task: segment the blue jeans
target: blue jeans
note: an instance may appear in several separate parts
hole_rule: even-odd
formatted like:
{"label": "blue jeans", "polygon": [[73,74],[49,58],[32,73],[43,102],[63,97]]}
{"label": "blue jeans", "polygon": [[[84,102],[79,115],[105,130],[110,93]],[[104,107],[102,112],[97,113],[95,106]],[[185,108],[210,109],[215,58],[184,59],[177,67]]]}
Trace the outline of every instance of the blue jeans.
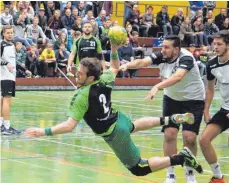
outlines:
{"label": "blue jeans", "polygon": [[124,28],[126,25],[127,19],[131,11],[131,8],[130,7],[126,7],[125,5],[124,16],[124,20],[123,24]]}
{"label": "blue jeans", "polygon": [[14,38],[14,42],[21,42],[26,48],[31,46],[32,44],[25,39],[21,37],[15,36]]}

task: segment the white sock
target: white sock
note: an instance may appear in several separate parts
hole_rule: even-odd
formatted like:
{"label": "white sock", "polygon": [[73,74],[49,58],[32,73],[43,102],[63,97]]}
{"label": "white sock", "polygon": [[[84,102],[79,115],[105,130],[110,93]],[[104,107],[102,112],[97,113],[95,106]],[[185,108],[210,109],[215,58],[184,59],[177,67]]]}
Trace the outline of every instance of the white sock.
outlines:
{"label": "white sock", "polygon": [[164,122],[164,124],[165,126],[169,124],[169,117],[165,117]]}
{"label": "white sock", "polygon": [[4,120],[3,125],[4,123],[5,128],[8,129],[10,128],[10,120]]}
{"label": "white sock", "polygon": [[223,176],[219,165],[217,161],[216,163],[210,165],[211,169],[212,169],[213,175],[215,178],[222,179]]}
{"label": "white sock", "polygon": [[186,174],[189,175],[190,173],[191,171],[193,175],[194,173],[193,168],[192,168],[188,166],[186,166]]}
{"label": "white sock", "polygon": [[0,126],[4,125],[3,124],[3,120],[4,121],[3,117],[0,117]]}
{"label": "white sock", "polygon": [[174,174],[175,175],[174,167],[172,166],[171,166],[166,169],[167,171],[167,176],[171,174]]}

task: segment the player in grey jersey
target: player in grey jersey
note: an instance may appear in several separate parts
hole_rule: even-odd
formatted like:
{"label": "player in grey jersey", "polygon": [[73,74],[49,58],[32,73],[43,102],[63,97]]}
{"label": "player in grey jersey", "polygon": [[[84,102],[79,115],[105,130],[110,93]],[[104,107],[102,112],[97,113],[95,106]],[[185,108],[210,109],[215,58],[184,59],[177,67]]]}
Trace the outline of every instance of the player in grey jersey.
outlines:
{"label": "player in grey jersey", "polygon": [[[203,113],[205,96],[204,85],[201,78],[197,64],[193,56],[189,51],[182,49],[179,37],[174,35],[172,36],[167,36],[163,42],[162,47],[162,51],[153,53],[148,57],[130,62],[124,65],[120,66],[120,70],[137,69],[154,64],[158,65],[160,69],[160,74],[163,79],[163,81],[152,88],[146,98],[150,100],[155,96],[159,89],[164,89],[163,112],[163,116],[171,115],[177,113],[181,113],[190,112],[194,114],[195,118],[195,123],[192,125],[183,125],[182,133],[184,146],[187,146],[196,156],[197,150],[197,135],[198,135]],[[179,129],[179,125],[169,125],[162,128],[163,133],[164,131],[164,155],[171,155],[177,153],[177,136]],[[176,183],[174,168],[170,166],[167,170],[167,177],[164,183]],[[192,168],[186,166],[186,179],[187,183],[197,183]]]}
{"label": "player in grey jersey", "polygon": [[[204,118],[207,126],[200,138],[200,143],[201,149],[205,158],[210,166],[212,170],[213,176],[210,183],[224,183],[226,182],[223,177],[220,167],[217,161],[217,157],[214,149],[211,143],[213,139],[214,139],[221,133],[229,128],[229,69],[229,33],[226,29],[225,31],[221,31],[214,35],[214,40],[213,42],[215,51],[217,56],[210,60],[207,65],[207,78],[208,82],[206,90],[206,100],[204,112]],[[209,112],[210,105],[214,96],[214,92],[216,79],[219,84],[219,88],[221,96],[222,96],[223,102],[221,109],[211,118]]]}

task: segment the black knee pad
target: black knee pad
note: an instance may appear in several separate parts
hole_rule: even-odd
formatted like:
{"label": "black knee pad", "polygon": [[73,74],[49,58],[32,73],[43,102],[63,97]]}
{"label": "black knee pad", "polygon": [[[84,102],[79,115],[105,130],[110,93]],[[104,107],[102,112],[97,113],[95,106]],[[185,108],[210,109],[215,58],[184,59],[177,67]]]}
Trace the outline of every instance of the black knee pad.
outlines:
{"label": "black knee pad", "polygon": [[144,176],[152,172],[149,166],[148,161],[149,160],[145,160],[141,159],[138,164],[128,170],[131,172],[131,173],[137,176]]}

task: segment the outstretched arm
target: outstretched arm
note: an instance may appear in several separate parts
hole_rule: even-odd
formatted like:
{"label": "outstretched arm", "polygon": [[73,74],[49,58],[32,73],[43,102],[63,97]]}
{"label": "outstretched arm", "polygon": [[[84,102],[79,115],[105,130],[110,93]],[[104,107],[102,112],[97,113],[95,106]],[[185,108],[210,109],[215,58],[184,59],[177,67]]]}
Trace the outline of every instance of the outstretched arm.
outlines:
{"label": "outstretched arm", "polygon": [[59,134],[68,133],[72,132],[77,125],[78,123],[79,122],[73,119],[74,118],[69,117],[67,121],[61,123],[49,128],[30,128],[26,129],[25,134],[26,136],[33,137],[38,137],[46,135],[48,136],[53,135]]}

